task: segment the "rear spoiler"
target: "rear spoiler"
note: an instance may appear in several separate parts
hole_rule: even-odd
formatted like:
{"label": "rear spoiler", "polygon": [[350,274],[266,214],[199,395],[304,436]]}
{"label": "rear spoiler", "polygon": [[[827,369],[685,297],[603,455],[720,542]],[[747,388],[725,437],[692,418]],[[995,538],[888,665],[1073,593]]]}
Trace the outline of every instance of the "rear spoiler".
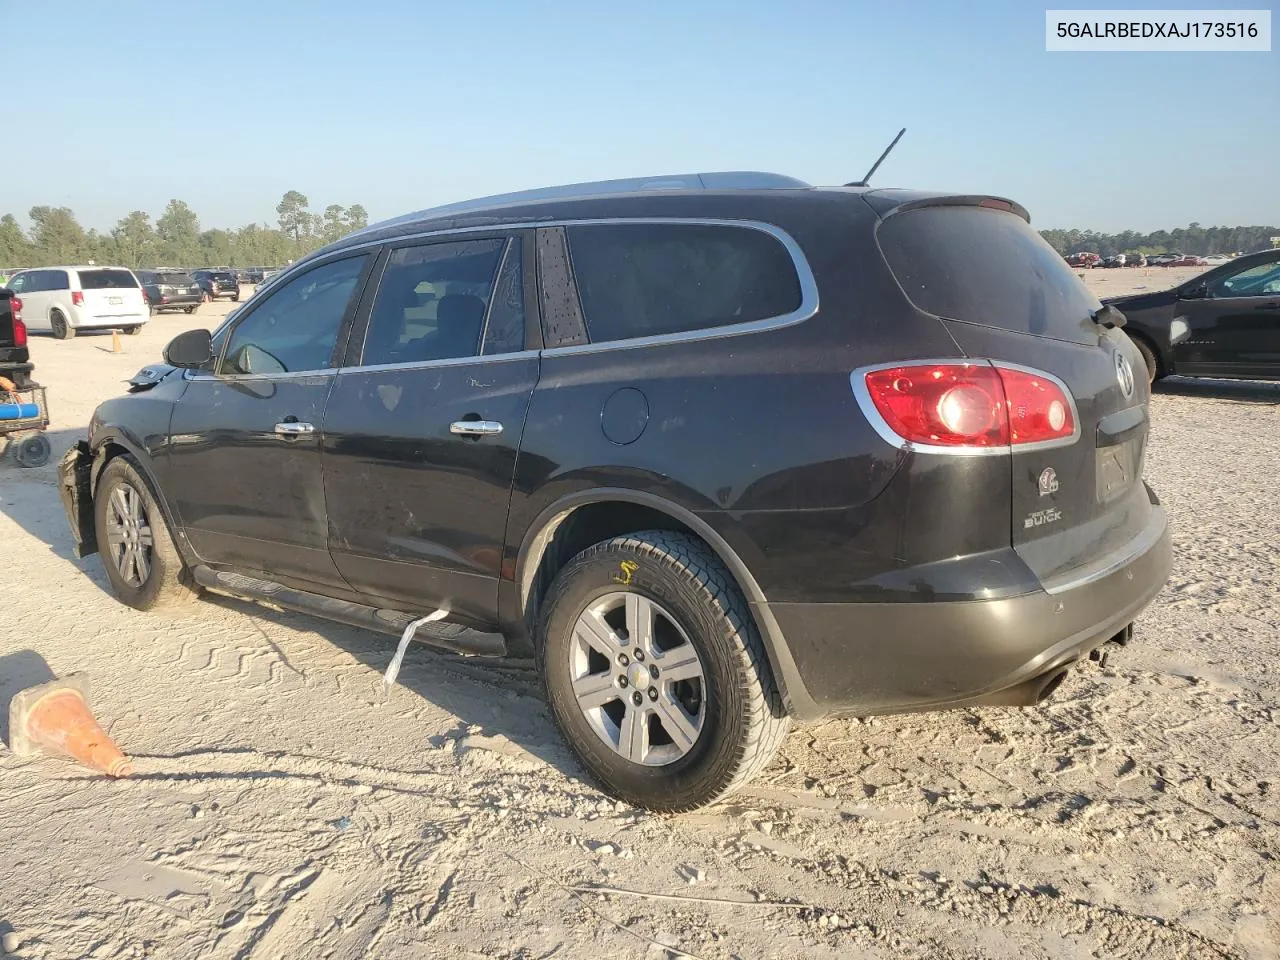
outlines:
{"label": "rear spoiler", "polygon": [[862,197],[882,219],[913,209],[938,206],[980,206],[1011,212],[1030,224],[1029,212],[1019,204],[1006,198],[987,195],[934,194],[917,191],[894,189],[881,189],[865,192]]}

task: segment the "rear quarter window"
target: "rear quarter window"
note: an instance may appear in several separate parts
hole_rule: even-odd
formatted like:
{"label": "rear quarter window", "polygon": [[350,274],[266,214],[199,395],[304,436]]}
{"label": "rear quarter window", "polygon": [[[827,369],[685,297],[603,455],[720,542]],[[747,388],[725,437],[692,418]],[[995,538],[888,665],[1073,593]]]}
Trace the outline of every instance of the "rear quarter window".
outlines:
{"label": "rear quarter window", "polygon": [[99,269],[97,270],[85,270],[79,271],[80,283],[83,290],[138,288],[138,283],[131,271],[119,269]]}
{"label": "rear quarter window", "polygon": [[613,341],[710,329],[784,316],[799,309],[802,299],[800,282],[791,255],[776,237],[757,229],[721,225],[620,223],[571,226],[566,229],[573,272],[591,342]]}
{"label": "rear quarter window", "polygon": [[944,318],[1062,340],[1088,342],[1089,317],[1102,306],[1059,255],[1025,220],[1015,214],[986,207],[949,205],[913,209],[890,216],[879,226],[878,241],[886,261],[908,298],[920,310]]}

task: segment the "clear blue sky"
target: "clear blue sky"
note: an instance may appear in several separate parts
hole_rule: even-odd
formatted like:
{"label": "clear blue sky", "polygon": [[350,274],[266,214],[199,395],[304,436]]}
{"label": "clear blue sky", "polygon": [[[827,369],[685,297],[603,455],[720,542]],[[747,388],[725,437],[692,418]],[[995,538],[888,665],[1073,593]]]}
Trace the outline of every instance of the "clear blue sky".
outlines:
{"label": "clear blue sky", "polygon": [[39,2],[0,0],[0,92],[9,123],[0,158],[0,211],[24,216],[33,203],[71,207],[85,225],[105,229],[133,208],[157,215],[171,196],[188,200],[206,228],[276,220],[274,206],[285,189],[302,190],[317,211],[329,203],[363,203],[375,221],[430,205],[509,190],[592,179],[722,169],[764,169],[824,184],[856,179],[902,125],[909,132],[877,176],[878,184],[989,192],[1013,197],[1030,208],[1035,225],[1147,230],[1188,224],[1280,224],[1280,53],[1103,54],[1045,53],[1045,6],[1032,2],[926,3],[703,0],[665,3],[330,0]]}

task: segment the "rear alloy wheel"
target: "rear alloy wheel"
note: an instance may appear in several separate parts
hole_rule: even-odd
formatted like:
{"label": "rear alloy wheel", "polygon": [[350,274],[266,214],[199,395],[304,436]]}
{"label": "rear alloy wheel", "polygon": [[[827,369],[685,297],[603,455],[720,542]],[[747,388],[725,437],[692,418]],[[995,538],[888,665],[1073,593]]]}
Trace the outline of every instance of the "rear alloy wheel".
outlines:
{"label": "rear alloy wheel", "polygon": [[71,327],[64,315],[60,311],[51,311],[50,318],[51,327],[53,336],[57,339],[63,340],[72,339],[75,335],[75,328]]}
{"label": "rear alloy wheel", "polygon": [[103,470],[94,498],[96,537],[108,578],[118,599],[140,611],[184,605],[197,596],[168,530],[161,510],[145,479],[129,457],[122,455],[111,460]]}
{"label": "rear alloy wheel", "polygon": [[557,575],[543,604],[540,631],[541,663],[552,711],[573,752],[606,791],[630,803],[658,811],[676,812],[702,806],[736,789],[767,765],[790,726],[747,604],[727,570],[705,544],[690,535],[649,530],[599,543],[576,556]]}

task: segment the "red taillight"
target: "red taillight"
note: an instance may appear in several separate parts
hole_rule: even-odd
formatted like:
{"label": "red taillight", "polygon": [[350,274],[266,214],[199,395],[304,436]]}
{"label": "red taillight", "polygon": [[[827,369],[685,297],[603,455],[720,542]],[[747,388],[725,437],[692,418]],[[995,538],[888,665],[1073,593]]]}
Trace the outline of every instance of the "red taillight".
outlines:
{"label": "red taillight", "polygon": [[73,305],[78,306],[83,306],[84,302],[84,294],[80,291],[73,291],[71,295]]}
{"label": "red taillight", "polygon": [[149,304],[149,297],[144,288],[141,291],[143,301],[145,305]]}
{"label": "red taillight", "polygon": [[1015,445],[1045,442],[1069,438],[1075,435],[1076,425],[1071,400],[1059,383],[1043,374],[1030,370],[997,366],[996,370],[1003,382],[1009,426],[1010,442]]}
{"label": "red taillight", "polygon": [[864,377],[868,395],[880,417],[895,435],[914,444],[952,448],[991,448],[1070,439],[1075,435],[1075,419],[1070,398],[1058,383],[1046,375],[1018,368],[1000,367],[981,362],[948,362],[927,364],[908,364],[866,372]]}
{"label": "red taillight", "polygon": [[12,316],[13,335],[14,345],[18,347],[25,347],[28,342],[27,330],[21,315],[23,303],[19,297],[11,297],[10,304]]}

